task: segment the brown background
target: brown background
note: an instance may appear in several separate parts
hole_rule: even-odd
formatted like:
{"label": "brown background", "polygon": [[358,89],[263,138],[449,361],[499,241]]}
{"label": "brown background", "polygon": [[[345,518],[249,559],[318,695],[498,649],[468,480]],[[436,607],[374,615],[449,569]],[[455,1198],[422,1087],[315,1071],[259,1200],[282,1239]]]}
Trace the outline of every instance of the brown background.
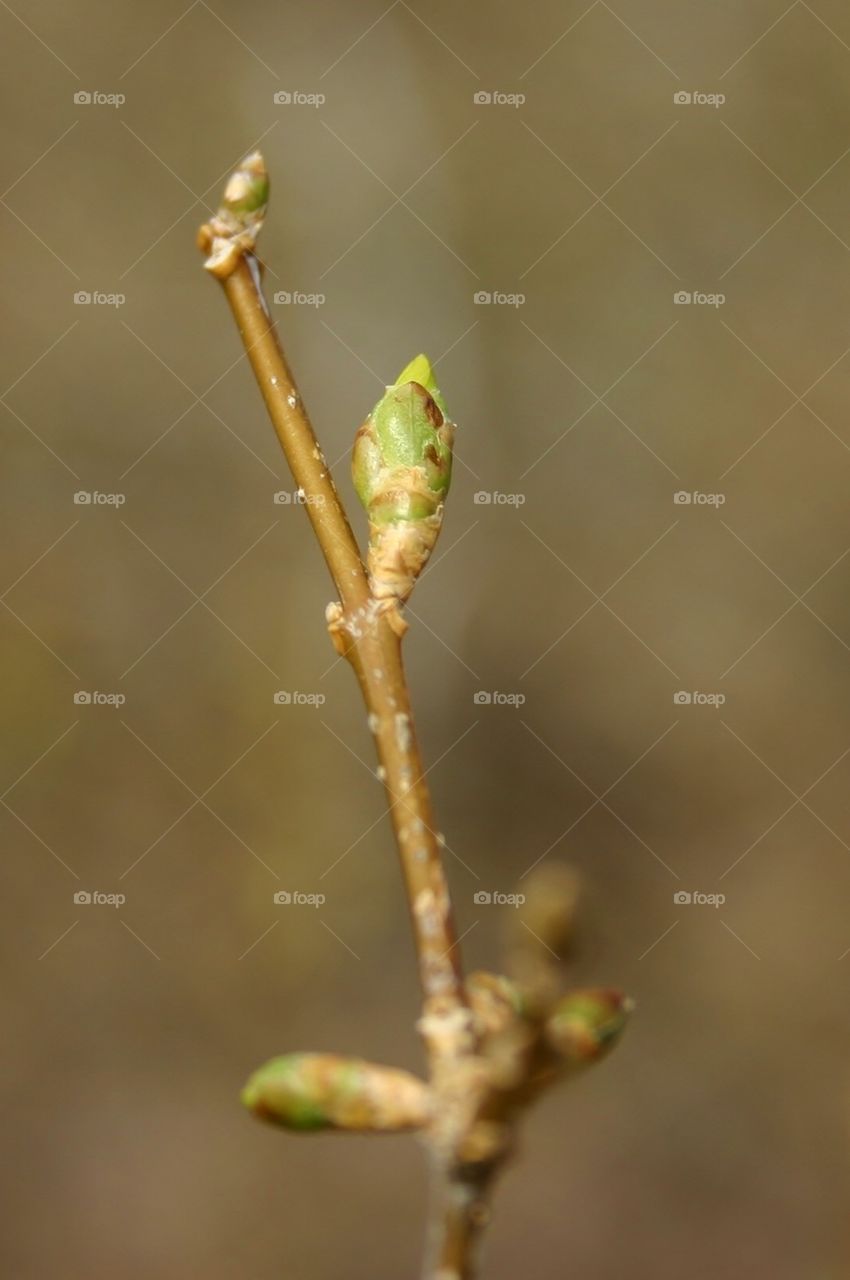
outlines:
{"label": "brown background", "polygon": [[[303,391],[346,498],[352,433],[386,383],[418,349],[429,351],[459,428],[456,477],[438,555],[416,592],[407,656],[468,964],[498,967],[506,908],[475,905],[476,890],[511,892],[537,859],[574,863],[587,880],[578,980],[622,983],[640,1006],[622,1049],[596,1073],[543,1103],[526,1126],[522,1158],[504,1180],[490,1239],[486,1276],[823,1279],[843,1274],[848,1132],[850,545],[850,335],[850,14],[840,1],[456,3],[129,3],[17,1],[0,9],[5,337],[0,356],[4,412],[3,735],[3,1276],[29,1280],[415,1276],[426,1178],[413,1141],[288,1137],[253,1124],[236,1100],[248,1071],[285,1048],[337,1049],[418,1068],[415,974],[405,910],[362,708],[348,669],[334,661],[321,618],[331,590],[302,510],[272,500],[292,487],[224,306],[192,243],[228,167],[261,138],[275,189],[263,245],[270,289],[325,294],[324,304],[274,307]],[[322,909],[274,906],[279,889],[326,893]],[[77,890],[126,894],[121,908],[74,904]],[[76,290],[125,294],[123,306],[74,305]],[[525,294],[523,306],[475,305],[476,290]],[[324,694],[322,706],[274,704],[277,689]],[[122,693],[125,705],[74,705],[77,690]],[[674,904],[675,891],[725,894],[722,907]],[[123,106],[75,105],[77,91],[125,94]],[[274,104],[279,91],[325,94],[322,107]],[[726,295],[722,306],[674,304],[676,290]],[[125,495],[124,506],[73,504],[78,490]],[[525,695],[524,706],[475,704],[477,690]],[[676,91],[726,94],[722,106],[674,103]],[[675,704],[676,690],[725,695],[725,705]],[[673,503],[678,490],[724,495],[723,506]],[[473,102],[495,90],[527,96],[520,107]],[[522,506],[473,501],[495,491],[524,497]]]}

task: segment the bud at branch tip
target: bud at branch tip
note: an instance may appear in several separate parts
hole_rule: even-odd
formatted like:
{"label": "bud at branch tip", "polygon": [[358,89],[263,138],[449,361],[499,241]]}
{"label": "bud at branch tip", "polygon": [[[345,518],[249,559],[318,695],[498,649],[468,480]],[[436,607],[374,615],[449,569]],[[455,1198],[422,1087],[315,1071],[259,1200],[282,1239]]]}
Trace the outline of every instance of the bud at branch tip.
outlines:
{"label": "bud at branch tip", "polygon": [[264,159],[258,150],[244,158],[229,177],[217,214],[200,229],[199,246],[209,254],[204,266],[220,279],[229,275],[242,255],[254,252],[257,237],[263,225],[269,194],[269,179]]}

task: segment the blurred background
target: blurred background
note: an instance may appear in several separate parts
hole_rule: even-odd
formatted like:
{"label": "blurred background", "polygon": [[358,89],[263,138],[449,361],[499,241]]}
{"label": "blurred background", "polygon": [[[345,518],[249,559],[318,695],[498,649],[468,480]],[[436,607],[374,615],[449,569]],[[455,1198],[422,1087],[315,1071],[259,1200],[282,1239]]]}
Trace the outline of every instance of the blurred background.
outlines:
{"label": "blurred background", "polygon": [[[386,384],[419,349],[429,352],[458,427],[455,480],[440,545],[414,597],[406,655],[468,966],[499,968],[510,907],[474,896],[517,893],[533,865],[573,864],[587,886],[572,981],[622,984],[639,1009],[616,1055],[533,1112],[496,1203],[485,1276],[829,1279],[845,1273],[850,1053],[850,652],[850,323],[850,12],[837,0],[537,2],[194,3],[12,0],[0,9],[5,337],[0,355],[4,439],[2,884],[3,1274],[16,1280],[361,1278],[417,1275],[427,1179],[413,1140],[292,1136],[264,1129],[241,1110],[237,1093],[251,1069],[285,1049],[339,1050],[420,1070],[415,963],[392,841],[359,692],[323,628],[331,587],[223,302],[193,243],[235,161],[259,144],[272,172],[273,201],[262,241],[271,306],[321,439],[362,536],[347,469],[353,433]],[[276,904],[274,893],[324,894],[321,907]]]}

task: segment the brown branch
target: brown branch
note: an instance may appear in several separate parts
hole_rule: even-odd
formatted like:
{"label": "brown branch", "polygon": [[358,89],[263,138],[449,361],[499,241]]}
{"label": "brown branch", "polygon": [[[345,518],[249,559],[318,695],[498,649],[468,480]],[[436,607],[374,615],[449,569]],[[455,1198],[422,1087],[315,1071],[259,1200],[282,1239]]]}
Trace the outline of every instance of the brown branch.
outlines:
{"label": "brown branch", "polygon": [[[351,663],[361,688],[381,767],[410,909],[425,1005],[422,1030],[432,1057],[453,1056],[465,1048],[469,1027],[458,952],[436,823],[414,727],[412,709],[402,661],[401,638],[392,624],[392,615],[374,600],[357,544],[261,292],[257,259],[242,245],[217,270],[269,414],[308,513],[341,601],[328,609],[329,626],[336,647]],[[202,230],[198,240],[204,252],[212,252],[219,228],[215,222]]]}
{"label": "brown branch", "polygon": [[[340,597],[326,612],[332,642],[356,672],[374,736],[409,903],[423,995],[423,1012],[418,1024],[429,1054],[430,1078],[427,1086],[403,1073],[329,1055],[292,1055],[272,1061],[250,1080],[242,1099],[256,1114],[289,1127],[350,1127],[379,1132],[419,1127],[431,1154],[434,1179],[425,1280],[472,1280],[476,1240],[487,1220],[489,1196],[496,1175],[511,1151],[517,1113],[554,1079],[604,1053],[620,1032],[627,1011],[618,993],[604,990],[575,993],[556,1004],[557,987],[549,960],[574,906],[574,885],[547,886],[525,931],[542,944],[520,985],[487,973],[463,979],[438,834],[416,736],[401,651],[404,630],[399,604],[414,581],[406,570],[427,558],[440,518],[403,566],[405,590],[389,600],[368,574],[264,300],[254,242],[265,212],[268,184],[263,158],[254,152],[231,177],[218,215],[198,233],[208,270],[220,279],[269,414]],[[396,545],[379,544],[384,531],[373,528],[393,582]],[[428,393],[415,379],[410,384],[429,401]],[[419,500],[433,501],[431,492],[418,491]]]}

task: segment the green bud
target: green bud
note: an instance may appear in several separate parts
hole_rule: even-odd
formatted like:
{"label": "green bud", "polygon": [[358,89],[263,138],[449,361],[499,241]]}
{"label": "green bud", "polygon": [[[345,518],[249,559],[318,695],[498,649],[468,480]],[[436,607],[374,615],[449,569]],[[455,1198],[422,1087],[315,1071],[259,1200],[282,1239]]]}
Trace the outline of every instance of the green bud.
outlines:
{"label": "green bud", "polygon": [[229,178],[217,214],[199,230],[198,245],[208,254],[205,264],[206,269],[223,280],[230,274],[242,255],[254,253],[257,236],[263,225],[269,194],[269,179],[261,152],[255,151],[245,158]]}
{"label": "green bud", "polygon": [[370,518],[369,572],[374,596],[406,600],[436,541],[442,521],[443,504],[451,479],[453,425],[450,421],[429,360],[421,354],[406,366],[396,383],[388,387],[355,437],[352,466],[355,489]]}
{"label": "green bud", "polygon": [[428,1118],[430,1094],[427,1085],[409,1073],[355,1059],[329,1054],[296,1053],[272,1059],[252,1075],[242,1092],[242,1103],[259,1118],[295,1131],[330,1129],[370,1132],[395,1132],[423,1127]]}
{"label": "green bud", "polygon": [[244,159],[239,167],[231,174],[224,192],[218,216],[223,221],[233,223],[234,231],[250,228],[258,231],[266,210],[269,194],[269,181],[264,159],[258,150]]}
{"label": "green bud", "polygon": [[619,990],[599,988],[573,990],[560,1000],[546,1023],[545,1032],[548,1043],[569,1067],[575,1068],[587,1065],[601,1058],[612,1049],[622,1033],[634,1006],[632,1001]]}

